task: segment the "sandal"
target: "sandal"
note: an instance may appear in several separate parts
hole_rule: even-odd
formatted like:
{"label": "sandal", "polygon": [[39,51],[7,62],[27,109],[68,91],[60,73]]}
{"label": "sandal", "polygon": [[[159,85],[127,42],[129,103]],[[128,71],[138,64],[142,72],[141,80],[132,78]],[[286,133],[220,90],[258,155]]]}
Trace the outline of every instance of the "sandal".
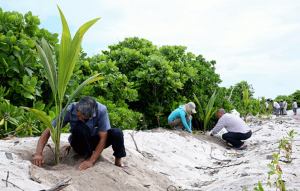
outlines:
{"label": "sandal", "polygon": [[247,149],[247,146],[246,146],[242,148],[240,147],[236,148],[236,150],[243,150]]}

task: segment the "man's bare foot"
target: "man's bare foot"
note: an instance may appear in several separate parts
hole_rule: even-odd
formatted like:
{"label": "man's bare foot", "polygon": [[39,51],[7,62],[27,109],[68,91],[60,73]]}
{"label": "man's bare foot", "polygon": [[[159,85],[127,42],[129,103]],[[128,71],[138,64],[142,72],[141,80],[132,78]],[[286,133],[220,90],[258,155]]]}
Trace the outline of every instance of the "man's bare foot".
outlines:
{"label": "man's bare foot", "polygon": [[240,148],[243,148],[247,146],[248,145],[243,144]]}
{"label": "man's bare foot", "polygon": [[122,158],[115,158],[115,164],[116,166],[120,166],[121,168],[122,162]]}

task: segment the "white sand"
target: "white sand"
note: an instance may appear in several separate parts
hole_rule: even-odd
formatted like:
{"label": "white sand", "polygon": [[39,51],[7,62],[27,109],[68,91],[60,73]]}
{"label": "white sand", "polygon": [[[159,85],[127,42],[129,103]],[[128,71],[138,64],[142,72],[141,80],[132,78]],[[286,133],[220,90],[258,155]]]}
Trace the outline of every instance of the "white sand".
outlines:
{"label": "white sand", "polygon": [[[249,124],[254,132],[251,138],[246,141],[248,149],[244,151],[236,151],[228,146],[218,136],[210,137],[208,132],[205,136],[200,134],[193,135],[186,132],[156,129],[150,133],[142,131],[134,133],[134,138],[140,151],[144,151],[149,153],[154,157],[146,158],[138,152],[130,135],[131,131],[124,131],[125,144],[127,156],[124,160],[130,168],[128,174],[112,164],[113,159],[111,148],[106,149],[92,168],[82,172],[76,171],[80,162],[70,159],[77,153],[71,152],[65,163],[53,166],[53,158],[49,148],[45,148],[44,153],[47,162],[40,168],[34,167],[34,175],[41,180],[41,184],[31,180],[29,174],[30,161],[34,154],[38,137],[32,138],[17,138],[10,140],[0,140],[0,179],[6,179],[7,171],[10,171],[8,180],[24,190],[39,190],[49,188],[68,178],[73,178],[71,184],[63,190],[165,190],[171,185],[185,189],[202,190],[241,190],[245,188],[252,190],[260,180],[265,190],[276,190],[275,185],[270,188],[266,186],[269,168],[265,165],[272,161],[266,157],[278,151],[279,140],[289,131],[293,129],[300,133],[300,123],[288,116],[276,118],[269,120],[263,120],[262,124],[254,123],[255,119]],[[300,190],[300,181],[299,160],[300,136],[296,135],[293,145],[292,162],[288,163],[280,162],[283,173],[282,177],[285,181],[287,190]],[[0,190],[20,190],[10,184],[6,187],[5,181],[0,181]],[[61,146],[67,145],[67,134],[63,134],[61,141]],[[13,153],[13,160],[7,159],[5,152]],[[284,152],[281,152],[281,159],[286,160]],[[274,174],[270,181],[274,182]],[[53,143],[49,142],[53,148]]]}

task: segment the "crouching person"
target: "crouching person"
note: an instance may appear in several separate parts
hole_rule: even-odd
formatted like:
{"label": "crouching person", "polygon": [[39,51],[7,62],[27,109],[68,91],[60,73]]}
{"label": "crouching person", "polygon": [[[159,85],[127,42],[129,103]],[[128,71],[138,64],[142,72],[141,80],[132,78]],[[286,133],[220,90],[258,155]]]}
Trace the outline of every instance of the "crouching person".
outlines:
{"label": "crouching person", "polygon": [[191,126],[191,122],[192,118],[191,114],[194,113],[196,113],[195,107],[196,107],[194,103],[193,102],[189,102],[189,103],[181,105],[169,115],[168,119],[168,123],[170,126],[171,127],[175,127],[177,131],[178,130],[183,130],[184,128],[190,133],[192,133]]}
{"label": "crouching person", "polygon": [[222,109],[222,108],[217,111],[217,115],[219,119],[218,123],[216,125],[212,130],[211,132],[211,136],[220,132],[223,127],[229,132],[222,135],[222,139],[231,144],[238,150],[243,150],[247,148],[247,145],[243,142],[240,140],[246,140],[250,138],[252,134],[252,132],[249,126],[239,117],[235,115],[231,114],[227,114],[224,109]]}
{"label": "crouching person", "polygon": [[[63,123],[63,127],[69,123],[70,123],[70,129],[71,134],[68,139],[71,146],[77,153],[85,156],[88,160],[84,161],[79,165],[78,170],[80,171],[85,170],[93,166],[96,161],[104,149],[111,145],[114,152],[113,154],[115,157],[115,165],[120,166],[123,164],[121,158],[126,156],[123,134],[121,130],[117,128],[111,128],[107,110],[105,106],[97,102],[91,97],[83,97],[79,102],[75,102],[69,105],[66,111]],[[45,160],[42,155],[43,150],[50,136],[50,130],[48,127],[43,133],[39,139],[35,155],[32,162],[35,165],[40,166]],[[56,118],[52,123],[53,126],[56,127]]]}

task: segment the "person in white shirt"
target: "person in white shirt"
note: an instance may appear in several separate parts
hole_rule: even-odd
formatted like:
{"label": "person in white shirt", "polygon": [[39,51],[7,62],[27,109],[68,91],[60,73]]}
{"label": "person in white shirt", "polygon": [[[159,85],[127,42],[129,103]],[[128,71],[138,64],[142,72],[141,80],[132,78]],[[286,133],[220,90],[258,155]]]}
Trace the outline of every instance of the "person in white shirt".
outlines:
{"label": "person in white shirt", "polygon": [[271,102],[272,103],[274,108],[275,108],[276,116],[279,117],[280,106],[276,101],[275,103],[272,99]]}
{"label": "person in white shirt", "polygon": [[294,115],[298,114],[297,113],[297,103],[294,99],[293,101],[293,104],[292,104]]}
{"label": "person in white shirt", "polygon": [[246,123],[246,122],[239,117],[235,115],[231,114],[227,114],[225,110],[221,108],[217,111],[217,115],[219,119],[219,120],[215,127],[212,130],[210,135],[213,136],[213,135],[218,133],[219,132],[225,127],[225,129],[229,132],[222,135],[222,139],[231,144],[238,150],[243,150],[247,148],[247,145],[243,142],[240,140],[246,140],[250,138],[252,134],[252,132],[250,128]]}
{"label": "person in white shirt", "polygon": [[267,99],[267,102],[265,102],[267,112],[269,109],[269,101],[271,100]]}
{"label": "person in white shirt", "polygon": [[284,113],[286,116],[287,104],[286,100],[284,100],[284,101]]}

